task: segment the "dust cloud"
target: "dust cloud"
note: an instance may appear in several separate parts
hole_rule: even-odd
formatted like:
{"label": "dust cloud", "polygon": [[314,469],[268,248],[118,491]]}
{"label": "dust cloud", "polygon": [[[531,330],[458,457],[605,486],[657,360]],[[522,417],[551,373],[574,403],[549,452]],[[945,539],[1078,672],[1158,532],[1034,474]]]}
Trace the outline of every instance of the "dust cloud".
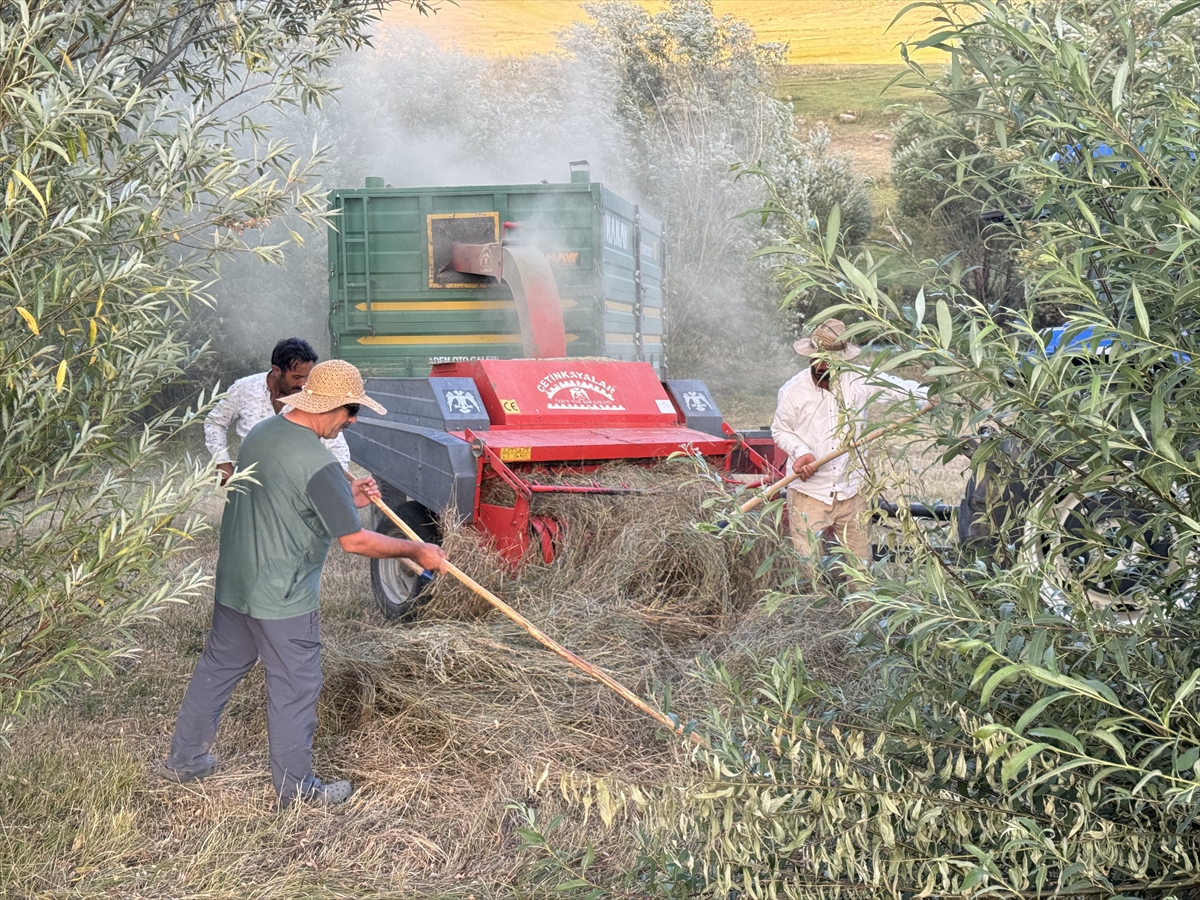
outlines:
{"label": "dust cloud", "polygon": [[[570,160],[587,159],[592,178],[666,223],[671,249],[667,275],[673,376],[706,378],[711,388],[736,393],[781,383],[794,363],[787,332],[794,326],[779,312],[783,293],[767,260],[753,255],[779,239],[748,213],[767,200],[762,180],[738,177],[733,167],[742,162],[762,167],[789,208],[805,219],[834,201],[849,209],[847,198],[863,188],[829,156],[827,134],[802,143],[796,135],[790,109],[773,98],[767,78],[721,100],[683,78],[675,98],[662,101],[656,113],[625,109],[629,95],[621,93],[622,64],[575,32],[563,42],[571,50],[519,58],[488,58],[440,48],[420,31],[386,23],[377,35],[374,47],[347,58],[332,75],[343,86],[335,101],[304,116],[298,110],[274,123],[274,134],[299,148],[322,147],[325,187],[352,190],[374,175],[392,188],[568,182]],[[329,355],[327,235],[306,229],[302,245],[289,248],[282,270],[248,257],[223,262],[217,289],[218,307],[206,324],[220,355],[219,368],[223,381],[262,368],[275,340],[294,334],[310,340],[324,358]],[[285,223],[276,223],[261,235],[266,244],[286,238]]]}
{"label": "dust cloud", "polygon": [[[359,188],[372,175],[395,187],[554,182],[569,181],[568,161],[588,159],[592,177],[634,202],[639,202],[630,179],[618,164],[617,129],[606,117],[604,103],[590,94],[586,77],[566,60],[549,56],[498,61],[440,49],[419,31],[385,24],[376,39],[374,47],[347,59],[332,75],[342,86],[335,101],[304,116],[296,114],[272,122],[272,137],[289,141],[301,152],[320,148],[325,159],[323,183],[330,188]],[[327,234],[300,227],[302,245],[289,247],[283,267],[266,265],[249,255],[223,260],[216,289],[217,307],[203,323],[214,339],[222,381],[265,368],[274,341],[293,334],[308,339],[325,359],[329,354]],[[287,239],[286,223],[276,223],[261,232],[265,244]]]}

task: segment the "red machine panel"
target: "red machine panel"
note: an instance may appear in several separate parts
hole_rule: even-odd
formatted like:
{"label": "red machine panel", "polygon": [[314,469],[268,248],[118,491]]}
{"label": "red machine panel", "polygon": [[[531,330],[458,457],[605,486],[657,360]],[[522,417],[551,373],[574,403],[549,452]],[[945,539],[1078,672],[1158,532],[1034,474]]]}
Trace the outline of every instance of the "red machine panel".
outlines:
{"label": "red machine panel", "polygon": [[493,427],[553,428],[604,427],[609,429],[681,426],[678,413],[650,364],[624,361],[584,359],[515,359],[511,360],[481,360],[435,365],[432,371],[433,376],[473,378]]}

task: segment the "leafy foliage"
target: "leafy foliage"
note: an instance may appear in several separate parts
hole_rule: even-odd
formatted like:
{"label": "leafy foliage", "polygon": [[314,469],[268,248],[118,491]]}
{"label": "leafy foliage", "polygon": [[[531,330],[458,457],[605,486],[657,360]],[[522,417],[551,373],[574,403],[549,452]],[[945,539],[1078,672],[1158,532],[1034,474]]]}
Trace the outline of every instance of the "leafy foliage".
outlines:
{"label": "leafy foliage", "polygon": [[[895,135],[892,154],[892,179],[897,191],[897,206],[905,233],[917,252],[934,256],[954,254],[969,274],[971,293],[993,306],[1017,309],[1024,307],[1024,286],[1015,253],[1016,237],[1010,223],[987,205],[990,198],[979,185],[975,195],[963,194],[964,185],[956,178],[959,165],[988,169],[991,155],[1000,152],[993,130],[978,131],[983,123],[976,111],[980,92],[952,91],[948,100],[956,106],[914,107],[906,113]],[[1042,317],[1049,324],[1058,324],[1053,310],[1043,308]]]}
{"label": "leafy foliage", "polygon": [[[149,405],[162,388],[182,378],[199,354],[183,339],[189,308],[205,302],[217,254],[244,248],[262,223],[290,214],[313,226],[323,218],[321,193],[310,181],[316,160],[302,162],[255,124],[257,109],[318,104],[333,88],[322,75],[339,49],[363,45],[376,3],[124,3],[7,4],[0,13],[0,251],[0,568],[0,722],[8,723],[55,690],[103,671],[133,651],[130,627],[162,604],[192,596],[204,579],[198,570],[169,563],[197,526],[185,513],[209,482],[204,464],[165,462],[164,442],[190,422],[196,410],[155,411]],[[281,260],[282,244],[253,246],[261,259]]]}
{"label": "leafy foliage", "polygon": [[[960,260],[921,260],[904,241],[854,252],[832,222],[784,258],[791,284],[838,298],[827,314],[857,321],[852,333],[900,348],[879,355],[878,367],[920,366],[941,404],[928,436],[951,453],[970,451],[976,475],[1017,491],[993,491],[991,549],[981,556],[947,545],[948,534],[906,523],[911,558],[900,568],[854,572],[871,603],[858,650],[879,681],[876,694],[864,702],[811,677],[795,653],[765,662],[755,677],[739,679],[713,666],[708,675],[728,698],[700,728],[711,737],[694,782],[662,796],[647,817],[657,823],[640,877],[675,896],[702,890],[744,896],[1185,896],[1196,890],[1200,842],[1194,825],[1200,802],[1200,710],[1195,563],[1200,525],[1200,423],[1196,373],[1200,230],[1197,165],[1198,25],[1191,2],[1175,6],[1117,0],[1016,3],[914,3],[937,17],[938,31],[920,43],[950,54],[950,76],[928,85],[951,109],[975,108],[973,133],[995,135],[993,148],[946,161],[947,194],[999,212],[1012,232],[1028,301],[1014,307],[985,292]],[[905,308],[879,289],[884,278],[918,275],[926,288]],[[1055,347],[1033,321],[1041,304],[1053,304],[1067,323]]]}

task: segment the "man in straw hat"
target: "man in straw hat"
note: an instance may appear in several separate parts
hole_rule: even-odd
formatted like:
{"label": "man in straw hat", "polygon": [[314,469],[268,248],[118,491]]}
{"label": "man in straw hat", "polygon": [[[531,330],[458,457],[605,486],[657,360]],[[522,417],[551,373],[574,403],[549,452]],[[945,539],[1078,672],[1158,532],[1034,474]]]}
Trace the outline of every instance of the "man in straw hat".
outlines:
{"label": "man in straw hat", "polygon": [[357,510],[381,495],[372,477],[349,481],[332,453],[323,445],[353,423],[363,404],[383,416],[387,411],[365,393],[359,371],[347,361],[332,360],[313,366],[303,389],[286,398],[292,408],[253,427],[242,444],[237,465],[253,477],[229,495],[222,520],[212,625],[179,714],[169,755],[160,768],[161,776],[183,783],[206,777],[216,769],[211,750],[222,712],[236,685],[260,659],[266,672],[268,736],[272,777],[281,808],[299,799],[326,805],[344,802],[354,790],[348,780],[325,784],[312,773],[312,742],[317,723],[316,706],[322,679],[320,666],[319,579],[331,540],[336,537],[345,551],[372,558],[409,558],[427,570],[444,571],[445,555],[439,546],[394,538],[363,529]]}
{"label": "man in straw hat", "polygon": [[844,340],[845,325],[837,319],[828,319],[792,345],[795,351],[810,364],[780,388],[771,432],[776,445],[788,454],[791,471],[800,474],[789,486],[787,497],[790,532],[796,551],[811,559],[820,555],[822,537],[831,530],[844,548],[866,563],[870,561],[870,549],[864,525],[865,503],[859,493],[863,476],[851,453],[839,457],[814,470],[815,459],[843,447],[860,435],[869,404],[881,400],[925,399],[926,390],[917,383],[881,373],[867,375],[853,370],[833,371],[830,362],[848,362],[859,356],[861,348]]}

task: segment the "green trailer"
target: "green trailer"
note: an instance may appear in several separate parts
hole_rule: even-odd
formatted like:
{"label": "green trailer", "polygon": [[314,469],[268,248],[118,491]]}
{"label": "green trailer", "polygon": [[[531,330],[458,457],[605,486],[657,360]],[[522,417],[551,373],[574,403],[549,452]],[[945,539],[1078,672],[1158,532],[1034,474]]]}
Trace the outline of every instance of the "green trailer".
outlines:
{"label": "green trailer", "polygon": [[[591,179],[586,163],[572,163],[570,183],[389,189],[380,178],[367,178],[365,189],[332,191],[330,202],[339,215],[329,233],[330,326],[334,356],[353,362],[365,374],[376,376],[422,376],[436,363],[532,356],[524,288],[509,258],[533,259],[557,291],[554,314],[560,304],[566,355],[650,362],[662,378],[666,376],[665,233],[661,222]],[[538,276],[525,271],[526,287]]]}

